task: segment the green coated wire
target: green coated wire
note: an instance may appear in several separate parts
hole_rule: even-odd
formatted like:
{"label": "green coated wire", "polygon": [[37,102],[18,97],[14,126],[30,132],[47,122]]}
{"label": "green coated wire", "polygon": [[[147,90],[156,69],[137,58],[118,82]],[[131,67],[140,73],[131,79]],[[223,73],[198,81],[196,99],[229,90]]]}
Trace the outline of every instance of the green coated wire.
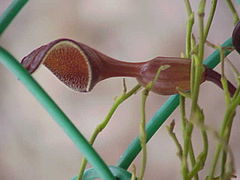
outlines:
{"label": "green coated wire", "polygon": [[22,8],[28,1],[29,0],[13,0],[13,1],[0,17],[0,35],[1,35],[11,22],[18,13]]}
{"label": "green coated wire", "polygon": [[[154,135],[161,126],[177,107],[179,104],[179,95],[176,94],[169,97],[169,98],[161,107],[147,124],[146,128],[147,138],[147,142]],[[139,137],[136,137],[130,144],[118,161],[117,166],[123,168],[123,169],[127,169],[138,154],[141,150],[141,146],[140,144]],[[204,62],[205,65],[210,68],[214,68],[220,61],[220,55],[219,50],[215,50],[210,56],[208,56]],[[224,42],[221,46],[224,47],[231,47],[232,45],[232,38],[230,38]],[[232,50],[224,49],[224,55],[227,56],[231,51]]]}
{"label": "green coated wire", "polygon": [[[96,170],[102,178],[111,180],[115,179],[111,172],[105,163],[99,156],[82,135],[74,125],[55,103],[47,94],[38,84],[18,62],[14,57],[2,48],[0,46],[0,62],[6,66],[9,70],[19,78],[28,89],[38,100],[44,107],[57,123],[63,128],[66,133],[92,165],[96,168]],[[10,5],[4,12],[0,17],[0,36],[18,13],[27,2],[29,0],[14,0]]]}
{"label": "green coated wire", "polygon": [[[114,166],[109,166],[109,168],[115,177],[119,180],[130,180],[132,175],[130,175],[132,174],[124,169]],[[97,174],[95,169],[94,168],[90,168],[85,171],[82,179],[87,180],[94,180],[100,178],[98,174]],[[77,180],[78,177],[77,176],[71,179],[72,180]]]}
{"label": "green coated wire", "polygon": [[42,105],[55,121],[65,132],[75,144],[80,151],[94,167],[101,178],[108,180],[113,180],[115,179],[111,172],[105,163],[96,152],[89,144],[88,142],[69,119],[61,110],[42,88],[32,77],[22,66],[12,55],[2,48],[0,46],[0,62],[16,76]]}

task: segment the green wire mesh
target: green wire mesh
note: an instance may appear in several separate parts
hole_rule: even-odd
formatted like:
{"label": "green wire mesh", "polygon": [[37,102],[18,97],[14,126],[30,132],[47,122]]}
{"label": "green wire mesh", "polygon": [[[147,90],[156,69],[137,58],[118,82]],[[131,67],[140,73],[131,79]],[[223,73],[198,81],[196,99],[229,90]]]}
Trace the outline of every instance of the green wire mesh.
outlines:
{"label": "green wire mesh", "polygon": [[[116,177],[120,180],[128,180],[131,178],[131,174],[125,170],[130,166],[130,165],[136,157],[141,150],[141,146],[140,144],[139,137],[135,138],[120,158],[116,166],[107,166],[106,164],[96,152],[84,137],[78,130],[70,120],[64,113],[33,78],[10,53],[1,47],[0,48],[0,62],[16,76],[42,105],[52,117],[55,121],[64,131],[70,138],[80,151],[87,159],[93,167],[93,169],[89,169],[85,171],[84,178],[85,180],[89,180],[97,178],[112,180]],[[150,140],[151,138],[172,113],[179,105],[179,95],[173,95],[162,105],[152,118],[146,125],[147,140]],[[11,4],[5,11],[0,18],[0,36],[11,22],[24,5],[26,4],[27,0],[14,0]],[[203,63],[210,68],[214,68],[218,64],[220,60],[220,54],[218,50],[215,50]],[[222,47],[229,47],[232,46],[232,39],[230,38],[222,44]],[[223,50],[226,57],[231,51],[226,48]]]}
{"label": "green wire mesh", "polygon": [[0,35],[1,35],[11,22],[18,13],[27,2],[29,0],[14,0],[10,5],[4,12],[0,17]]}

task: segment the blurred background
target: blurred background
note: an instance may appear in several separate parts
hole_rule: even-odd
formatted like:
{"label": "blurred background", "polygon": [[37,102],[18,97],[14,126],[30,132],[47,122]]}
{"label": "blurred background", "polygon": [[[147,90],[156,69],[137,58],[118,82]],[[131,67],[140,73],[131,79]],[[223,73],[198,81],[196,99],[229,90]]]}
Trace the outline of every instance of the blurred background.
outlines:
{"label": "blurred background", "polygon": [[[63,0],[32,0],[27,4],[0,38],[0,44],[14,55],[19,61],[32,50],[42,45],[58,38],[67,37],[84,43],[114,58],[132,62],[148,60],[158,56],[179,56],[184,50],[186,15],[184,2],[177,0],[166,1],[156,0],[149,1],[141,0],[73,0],[69,1]],[[0,64],[0,180],[52,179],[65,180],[77,175],[82,156],[71,141],[19,81]],[[85,136],[89,138],[95,126],[103,120],[116,96],[122,93],[122,79],[118,78],[102,81],[89,94],[74,92],[66,87],[49,72],[46,68],[42,67],[33,75],[36,79],[57,103]],[[99,136],[94,146],[99,153],[108,164],[114,165],[133,138],[137,136],[139,127],[141,92],[129,99],[117,110],[108,126]],[[181,178],[180,171],[180,163],[176,153],[176,147],[166,130],[165,126],[170,124],[171,120],[176,119],[176,133],[180,140],[182,136],[179,110],[177,109],[161,128],[148,144],[148,161],[145,178],[153,180],[158,179],[167,180],[171,179],[176,180]],[[208,82],[201,85],[200,103],[204,110],[207,125],[218,129],[222,120],[225,108],[222,90]],[[208,40],[216,44],[220,44],[230,37],[233,29],[232,17],[227,6],[224,1],[219,1],[216,14]],[[236,174],[240,180],[240,143],[239,138],[240,132],[239,111],[235,118],[230,144],[235,156]],[[147,103],[147,119],[149,120],[168,97],[150,93]],[[202,148],[199,132],[195,130],[193,141],[198,153]],[[0,14],[9,6],[11,0],[0,0]],[[229,57],[236,66],[240,68],[239,56],[233,52]],[[217,141],[210,135],[210,148],[209,157],[213,156],[213,146]],[[226,72],[229,79],[234,83],[234,77],[230,69],[226,66]],[[134,79],[127,79],[127,84],[129,89],[137,83]],[[206,47],[206,56],[213,52],[213,49]],[[195,12],[198,2],[196,0],[192,2]],[[139,158],[133,163],[139,168]],[[197,29],[193,29],[195,33],[197,37]],[[206,4],[209,8],[210,1]],[[207,167],[210,163],[208,158]]]}

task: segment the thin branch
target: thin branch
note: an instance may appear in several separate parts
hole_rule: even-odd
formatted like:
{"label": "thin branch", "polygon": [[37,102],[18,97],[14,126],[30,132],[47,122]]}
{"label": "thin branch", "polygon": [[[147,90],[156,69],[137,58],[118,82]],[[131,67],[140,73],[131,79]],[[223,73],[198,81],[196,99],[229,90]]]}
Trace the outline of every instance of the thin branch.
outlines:
{"label": "thin branch", "polygon": [[[133,89],[128,92],[124,92],[126,91],[126,85],[124,81],[123,82],[123,94],[116,98],[113,105],[112,106],[104,120],[98,125],[97,126],[94,131],[90,138],[89,143],[91,146],[94,143],[99,133],[106,127],[114,113],[121,103],[122,103],[132,95],[136,93],[141,87],[141,85],[137,84]],[[87,161],[84,157],[81,163],[78,178],[78,180],[81,180],[83,176],[83,174],[87,164]]]}

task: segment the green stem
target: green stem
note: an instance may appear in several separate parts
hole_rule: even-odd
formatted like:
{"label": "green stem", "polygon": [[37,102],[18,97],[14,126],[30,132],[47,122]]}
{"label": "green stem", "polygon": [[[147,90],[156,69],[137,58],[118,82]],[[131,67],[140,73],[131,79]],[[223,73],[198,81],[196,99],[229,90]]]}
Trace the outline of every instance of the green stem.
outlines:
{"label": "green stem", "polygon": [[2,16],[0,16],[0,35],[1,35],[12,21],[14,18],[19,12],[28,1],[29,0],[13,0],[13,1],[7,9],[3,12]]}
{"label": "green stem", "polygon": [[[194,151],[192,142],[190,139],[189,148],[189,155],[192,167],[196,166],[196,160]],[[194,179],[197,180],[199,179],[197,172],[195,175],[194,173]]]}
{"label": "green stem", "polygon": [[[191,56],[191,50],[193,46],[191,42],[192,40],[192,30],[194,22],[194,14],[192,10],[191,5],[189,0],[185,0],[185,5],[187,12],[188,18],[187,22],[186,35],[186,58],[190,58]],[[180,97],[180,109],[181,115],[184,138],[188,128],[188,122],[186,118],[185,105],[185,97],[181,96]],[[182,168],[182,174],[184,179],[186,179],[188,175],[188,167],[187,154],[188,154],[186,150],[186,144],[185,142],[183,147],[182,154],[182,162],[181,160]],[[192,144],[191,145],[190,152],[190,157],[192,165],[194,165],[195,161],[195,159]],[[199,178],[197,177],[196,177],[196,180]],[[192,64],[194,64],[193,62]]]}
{"label": "green stem", "polygon": [[[235,99],[233,99],[229,105],[228,105],[225,113],[223,122],[221,128],[220,133],[220,137],[222,140],[226,140],[226,137],[225,137],[227,126],[228,128],[230,124],[231,126],[231,122],[236,108],[240,102],[240,98],[239,94],[238,95]],[[222,142],[219,142],[217,146],[215,152],[211,167],[209,173],[208,180],[212,180],[212,179],[214,176],[216,167],[220,154],[223,149],[224,146]]]}
{"label": "green stem", "polygon": [[[192,30],[194,22],[194,14],[191,7],[189,0],[185,0],[185,4],[188,16],[187,26],[186,33],[186,58],[190,58],[193,45],[191,44],[192,40]],[[186,179],[189,170],[188,169],[188,163],[187,159],[188,153],[188,148],[190,152],[190,159],[193,167],[195,163],[195,157],[192,144],[190,140],[190,144],[187,145],[184,140],[183,152],[182,161],[182,170],[183,178]],[[184,134],[184,138],[185,137],[189,124],[186,120],[185,115],[185,108],[181,107],[183,108],[179,107],[181,108],[182,118],[183,124],[185,123],[183,130]],[[198,180],[198,176],[196,174],[195,179],[196,180]],[[180,105],[182,106],[186,106],[182,103]],[[181,97],[183,103],[184,101],[182,96],[182,98]],[[193,63],[191,64],[194,64],[193,60],[192,61]],[[190,145],[190,147],[187,146]],[[187,147],[187,152],[186,150]],[[192,86],[192,83],[191,84]]]}
{"label": "green stem", "polygon": [[[187,125],[188,123],[186,117],[185,102],[185,97],[181,96],[180,97],[180,109],[182,124],[183,135],[183,139],[184,139]],[[188,175],[188,166],[186,153],[183,153],[183,149],[182,151],[181,164],[181,168],[183,179],[186,179]],[[184,148],[186,148],[185,146]]]}
{"label": "green stem", "polygon": [[206,0],[201,0],[199,6],[198,14],[199,24],[199,41],[198,56],[199,64],[202,64],[204,52],[205,39],[204,32],[204,22],[205,8]]}
{"label": "green stem", "polygon": [[[191,160],[194,172],[192,175],[195,176],[195,179],[198,179],[198,174],[194,167],[196,167],[196,163],[193,149],[192,144],[191,138],[193,130],[193,126],[192,121],[193,123],[196,117],[197,111],[197,109],[198,99],[201,81],[202,75],[204,69],[202,64],[204,52],[204,46],[205,42],[204,35],[204,17],[206,0],[201,0],[199,6],[198,14],[199,24],[199,39],[198,52],[198,56],[196,56],[194,66],[195,64],[194,71],[194,81],[192,93],[192,104],[190,116],[190,123],[189,121],[188,126],[184,139],[184,152],[183,152],[187,157],[189,151],[190,151],[189,155]],[[189,174],[187,179],[190,179]]]}
{"label": "green stem", "polygon": [[[94,142],[100,132],[106,127],[114,113],[121,103],[122,103],[132,95],[136,93],[141,87],[141,85],[137,84],[133,89],[126,93],[127,92],[125,92],[120,96],[116,99],[110,110],[105,118],[95,129],[93,133],[90,138],[89,143],[91,145],[93,145]],[[83,176],[83,174],[87,164],[87,161],[84,157],[81,163],[80,169],[79,171],[78,180],[81,180]]]}
{"label": "green stem", "polygon": [[[194,93],[193,92],[194,86],[194,82],[195,76],[194,78],[195,74],[195,68],[196,54],[198,53],[193,51],[192,53],[191,60],[191,66],[190,81],[190,85],[191,89],[190,90],[190,94]],[[194,35],[192,35],[191,41],[191,45],[192,45],[191,49],[196,49],[196,41]]]}
{"label": "green stem", "polygon": [[215,13],[218,0],[212,0],[211,4],[212,2],[212,4],[209,14],[207,22],[204,33],[204,39],[206,42],[208,34],[212,23],[213,19]]}
{"label": "green stem", "polygon": [[197,158],[195,165],[189,173],[188,179],[190,179],[196,175],[202,169],[203,169],[207,156],[208,150],[208,139],[205,127],[204,126],[204,115],[202,111],[198,105],[197,111],[198,117],[197,119],[200,120],[196,123],[200,126],[202,139],[203,143],[203,149],[202,151]]}
{"label": "green stem", "polygon": [[132,170],[133,168],[132,173],[131,180],[136,180],[136,168],[134,164],[133,165]]}
{"label": "green stem", "polygon": [[233,121],[235,114],[235,110],[234,113],[230,116],[228,122],[229,120],[229,124],[226,128],[224,136],[223,134],[224,140],[224,146],[222,154],[221,167],[221,177],[222,179],[225,175],[225,172],[227,157],[228,146],[231,133],[231,130]]}
{"label": "green stem", "polygon": [[[199,26],[199,40],[198,51],[198,55],[195,59],[194,64],[194,76],[190,76],[194,78],[194,82],[191,96],[192,98],[192,104],[190,116],[190,121],[191,122],[187,123],[186,129],[184,133],[184,143],[183,154],[183,158],[187,159],[188,155],[189,154],[191,162],[192,162],[192,166],[195,167],[195,162],[196,164],[194,152],[191,139],[193,130],[193,126],[192,122],[195,120],[197,111],[197,105],[199,93],[200,84],[201,84],[202,73],[204,69],[202,64],[204,52],[204,46],[205,42],[204,37],[204,17],[206,0],[201,0],[199,6],[198,12]],[[198,175],[196,172],[194,175],[196,180],[197,178],[198,180]],[[186,174],[185,173],[184,179],[189,179],[188,174],[185,178]]]}
{"label": "green stem", "polygon": [[237,12],[232,2],[232,0],[226,0],[226,2],[229,8],[233,15],[233,22],[235,26],[239,20],[239,17]]}
{"label": "green stem", "polygon": [[185,4],[188,16],[187,24],[186,33],[186,50],[185,54],[186,58],[190,58],[191,54],[191,43],[192,29],[194,22],[194,14],[191,7],[189,0],[185,0]]}
{"label": "green stem", "polygon": [[139,134],[141,146],[143,155],[142,156],[141,165],[140,174],[138,179],[141,180],[143,179],[146,167],[147,159],[147,145],[146,147],[147,140],[146,127],[145,129],[146,120],[146,116],[145,112],[146,106],[146,101],[150,91],[156,82],[159,76],[161,71],[166,69],[170,67],[167,65],[159,67],[159,68],[153,80],[149,83],[148,84],[144,89],[142,93],[142,98],[141,115],[140,132],[140,136]]}
{"label": "green stem", "polygon": [[224,92],[225,100],[227,106],[228,106],[231,100],[230,92],[229,91],[227,79],[226,79],[224,71],[224,57],[225,59],[223,51],[221,47],[218,47],[218,48],[220,52],[221,69],[221,81]]}
{"label": "green stem", "polygon": [[[173,95],[169,97],[169,98],[159,109],[152,118],[146,125],[147,140],[148,142],[151,138],[171,114],[178,106],[179,104],[179,95]],[[118,161],[117,166],[118,166],[124,169],[127,169],[138,154],[141,150],[141,145],[139,139],[139,137],[136,137],[129,145]],[[205,59],[204,63],[207,67],[212,68],[214,68],[220,61],[220,57],[219,50],[215,50],[212,54]],[[230,38],[224,42],[221,46],[223,47],[227,47],[232,46],[232,39]],[[226,56],[232,51],[229,49],[223,48],[224,50],[224,55]]]}
{"label": "green stem", "polygon": [[196,62],[195,67],[195,79],[193,87],[194,88],[193,90],[192,97],[192,101],[191,114],[190,121],[194,120],[194,114],[196,110],[197,106],[198,99],[200,86],[202,78],[202,74],[204,70],[204,69],[203,65]]}
{"label": "green stem", "polygon": [[204,46],[205,42],[204,37],[204,13],[206,0],[201,0],[199,6],[198,14],[199,20],[199,40],[198,53],[198,57],[196,57],[194,72],[195,71],[194,79],[195,81],[193,86],[192,97],[192,104],[190,121],[193,120],[195,111],[196,113],[198,99],[200,83],[201,83],[202,73],[204,69],[204,68],[202,65],[204,50]]}
{"label": "green stem", "polygon": [[[224,145],[223,146],[222,140],[217,146],[215,152],[212,163],[212,165],[211,165],[208,177],[208,180],[212,180],[214,177],[216,166],[221,152]],[[231,111],[230,109],[226,111],[224,119],[224,123],[223,124],[227,123],[225,122],[228,121],[228,118],[231,114],[232,109]],[[223,130],[225,129],[222,124],[222,129],[220,133],[222,135],[224,131]],[[222,139],[222,136],[219,137]]]}
{"label": "green stem", "polygon": [[187,120],[186,116],[185,101],[185,96],[184,98],[181,94],[180,99],[180,111],[182,123],[182,127],[183,131],[183,133],[186,127]]}
{"label": "green stem", "polygon": [[232,99],[236,99],[237,97],[240,93],[240,83],[239,86],[236,91]]}
{"label": "green stem", "polygon": [[[188,180],[187,176],[188,178],[189,169],[187,161],[190,147],[191,141],[191,136],[193,128],[193,124],[192,126],[191,122],[187,122],[189,123],[186,123],[186,127],[184,133],[183,131],[184,135],[184,138],[183,136],[184,141],[183,148],[183,165],[182,169],[183,175],[183,179]],[[192,155],[194,154],[191,154],[191,161],[192,159]]]}
{"label": "green stem", "polygon": [[42,88],[22,66],[15,58],[6,51],[0,47],[0,62],[14,74],[25,86],[45,109],[52,117],[55,121],[65,132],[75,144],[80,151],[96,169],[99,174],[104,179],[114,180],[115,179],[108,167],[96,152],[89,144],[82,134],[78,130],[70,120],[56,104],[48,95]]}
{"label": "green stem", "polygon": [[192,10],[191,5],[189,0],[184,0],[186,9],[187,11],[188,16],[190,16],[191,15],[193,11]]}
{"label": "green stem", "polygon": [[194,80],[195,80],[194,82],[192,94],[192,101],[191,114],[190,121],[193,120],[194,116],[195,111],[196,113],[198,99],[200,83],[201,83],[202,73],[204,70],[204,68],[202,64],[204,51],[204,46],[205,42],[204,37],[204,13],[206,0],[201,0],[199,6],[198,14],[199,20],[199,40],[198,53],[198,57],[196,58],[194,72],[195,70]]}
{"label": "green stem", "polygon": [[174,133],[175,121],[173,120],[170,125],[171,126],[168,126],[166,127],[168,132],[170,136],[173,140],[177,148],[177,155],[181,161],[182,163],[182,156],[183,152],[182,147],[178,139],[177,138],[176,134]]}
{"label": "green stem", "polygon": [[225,113],[223,123],[221,127],[220,133],[220,137],[223,142],[224,140],[224,143],[220,142],[217,146],[216,149],[211,168],[209,174],[209,179],[212,179],[210,178],[215,176],[214,175],[217,163],[221,152],[222,152],[221,172],[221,177],[224,177],[225,175],[225,169],[227,157],[227,153],[225,150],[228,148],[223,148],[228,146],[228,144],[230,136],[232,124],[235,112],[235,110],[239,103],[240,99],[239,96],[238,98],[240,92],[239,91],[240,85],[237,89],[232,99],[231,98],[228,89],[227,81],[225,77],[224,70],[224,55],[223,50],[220,46],[219,48],[220,54],[220,59],[222,63],[222,76],[221,80],[224,92],[227,109]]}
{"label": "green stem", "polygon": [[146,167],[147,159],[147,150],[146,141],[147,143],[146,137],[147,137],[145,129],[146,117],[145,109],[146,107],[146,100],[149,93],[149,91],[148,89],[144,89],[142,93],[142,99],[141,112],[141,116],[140,131],[140,136],[139,134],[142,150],[142,154],[141,165],[140,174],[138,179],[141,180],[143,179]]}

